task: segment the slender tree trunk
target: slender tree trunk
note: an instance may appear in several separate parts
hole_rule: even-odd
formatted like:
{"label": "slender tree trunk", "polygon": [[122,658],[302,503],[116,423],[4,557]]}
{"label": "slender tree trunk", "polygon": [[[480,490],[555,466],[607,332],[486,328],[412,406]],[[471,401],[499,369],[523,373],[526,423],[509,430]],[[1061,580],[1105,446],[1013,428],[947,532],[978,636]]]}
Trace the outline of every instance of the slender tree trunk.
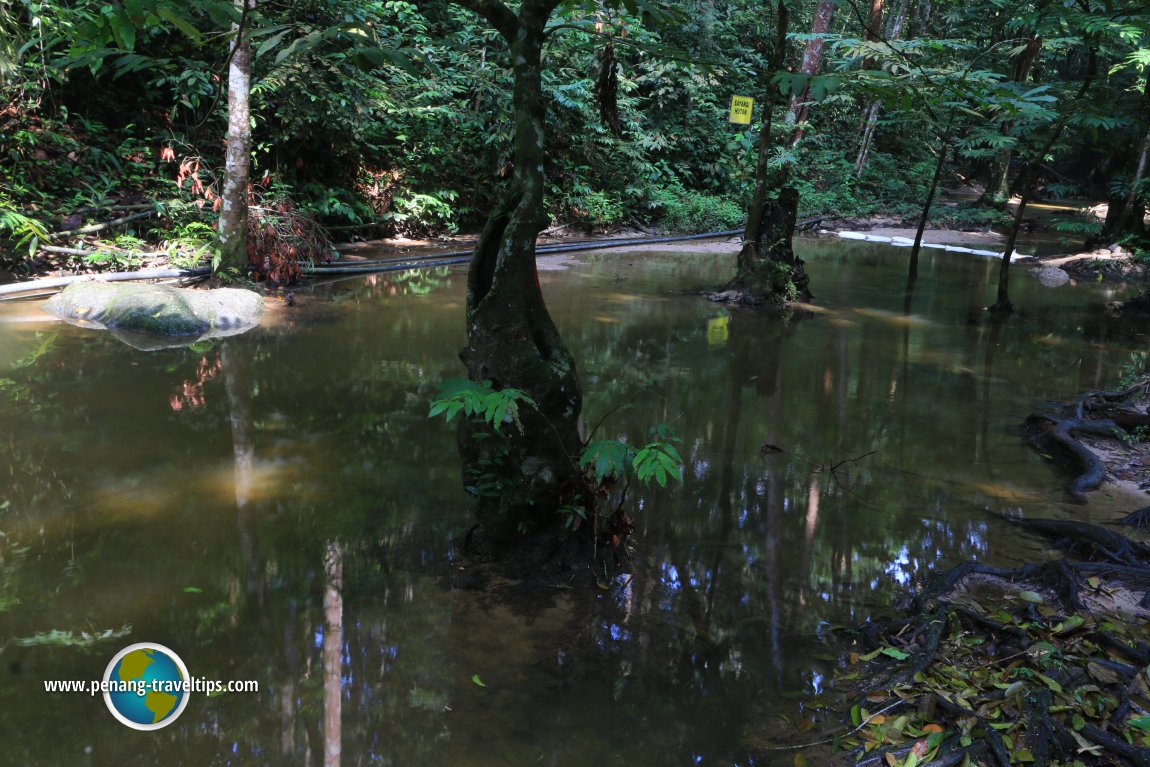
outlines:
{"label": "slender tree trunk", "polygon": [[928,32],[932,19],[932,4],[930,0],[920,0],[918,12],[918,28],[920,37],[924,37],[928,36]]}
{"label": "slender tree trunk", "polygon": [[[855,163],[856,178],[861,177],[866,164],[876,131],[881,105],[876,99],[870,103],[864,111],[864,126],[859,149]],[[909,0],[902,0],[886,32],[886,40],[896,40],[900,35],[906,18]],[[879,40],[877,30],[881,27],[882,3],[879,1],[877,9],[872,2],[869,23],[865,35],[868,40]],[[875,64],[869,59],[863,63],[865,68],[869,68]]]}
{"label": "slender tree trunk", "polygon": [[909,8],[909,0],[900,0],[898,8],[895,14],[888,25],[886,31],[886,37],[889,41],[898,39],[905,24]]}
{"label": "slender tree trunk", "polygon": [[1008,314],[1013,311],[1012,303],[1009,299],[1009,270],[1012,257],[1027,205],[1030,198],[1030,188],[1025,188],[1020,193],[1020,197],[1006,245],[999,274],[996,303],[990,308],[993,313]]}
{"label": "slender tree trunk", "polygon": [[874,42],[881,39],[884,0],[870,0],[868,18],[864,32],[866,40]]}
{"label": "slender tree trunk", "polygon": [[[825,42],[824,36],[830,27],[836,3],[831,0],[820,0],[817,6],[811,32],[814,37],[806,43],[800,66],[800,73],[808,77],[816,76],[821,69],[824,56]],[[790,107],[794,128],[790,141],[791,146],[795,145],[801,137],[803,130],[802,126],[808,118],[809,114],[810,85],[808,80],[800,94],[792,96]]]}
{"label": "slender tree trunk", "polygon": [[936,193],[950,148],[949,139],[949,134],[943,137],[931,183],[920,216],[913,245],[910,254],[908,278],[912,283],[917,277],[919,256],[925,229]]}
{"label": "slender tree trunk", "polygon": [[498,440],[483,428],[465,425],[460,434],[460,447],[467,472],[484,460],[496,462],[503,488],[498,498],[480,498],[480,521],[498,536],[519,529],[558,521],[557,509],[561,504],[587,501],[577,464],[582,445],[577,426],[583,400],[575,363],[545,307],[535,264],[535,237],[547,225],[544,210],[544,103],[541,81],[541,53],[550,5],[538,0],[524,0],[514,18],[503,14],[500,30],[509,41],[514,80],[514,170],[510,187],[489,218],[474,250],[468,279],[467,314],[467,345],[460,354],[472,381],[490,380],[495,390],[512,387],[526,391],[537,402],[537,408],[520,407],[518,424],[506,423]]}
{"label": "slender tree trunk", "polygon": [[878,116],[880,109],[880,104],[877,100],[871,102],[865,111],[864,126],[859,151],[856,157],[855,166],[856,179],[862,176],[877,127]]}
{"label": "slender tree trunk", "polygon": [[251,47],[243,25],[248,13],[254,6],[253,0],[240,0],[237,4],[241,10],[241,21],[232,27],[235,39],[228,69],[228,123],[226,145],[225,174],[222,191],[218,233],[221,253],[220,268],[232,267],[242,269],[247,267],[248,197],[251,139],[250,124],[250,87],[252,67]]}

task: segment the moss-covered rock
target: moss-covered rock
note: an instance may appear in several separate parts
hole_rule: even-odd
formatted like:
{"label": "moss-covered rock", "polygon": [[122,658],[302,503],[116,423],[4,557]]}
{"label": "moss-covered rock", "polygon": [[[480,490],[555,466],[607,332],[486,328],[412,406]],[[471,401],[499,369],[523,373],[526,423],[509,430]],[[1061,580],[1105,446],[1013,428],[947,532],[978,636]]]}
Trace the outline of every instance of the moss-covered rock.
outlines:
{"label": "moss-covered rock", "polygon": [[164,285],[129,283],[118,284],[93,281],[74,283],[44,304],[45,311],[72,324],[88,328],[113,330],[121,337],[128,336],[154,339],[154,343],[145,344],[146,349],[186,344],[200,339],[236,335],[258,325],[263,306],[262,297],[253,291],[228,288],[209,290],[193,290]]}

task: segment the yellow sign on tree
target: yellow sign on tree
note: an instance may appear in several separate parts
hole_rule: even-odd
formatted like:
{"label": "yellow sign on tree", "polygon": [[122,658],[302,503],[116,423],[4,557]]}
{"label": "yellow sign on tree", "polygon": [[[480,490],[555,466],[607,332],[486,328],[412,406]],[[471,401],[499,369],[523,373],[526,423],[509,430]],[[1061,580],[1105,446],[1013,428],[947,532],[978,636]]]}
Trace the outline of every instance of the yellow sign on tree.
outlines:
{"label": "yellow sign on tree", "polygon": [[729,122],[733,124],[745,125],[749,125],[751,121],[754,99],[751,97],[732,95],[729,118]]}

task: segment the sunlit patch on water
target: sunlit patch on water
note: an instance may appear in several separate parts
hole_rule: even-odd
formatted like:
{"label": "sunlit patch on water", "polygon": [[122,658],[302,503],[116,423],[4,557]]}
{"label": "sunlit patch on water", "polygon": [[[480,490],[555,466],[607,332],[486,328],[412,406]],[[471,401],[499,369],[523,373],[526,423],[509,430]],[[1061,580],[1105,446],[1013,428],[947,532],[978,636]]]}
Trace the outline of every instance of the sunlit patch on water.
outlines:
{"label": "sunlit patch on water", "polygon": [[1052,333],[1031,336],[1031,342],[1053,347],[1065,347],[1070,342],[1065,337]]}
{"label": "sunlit patch on water", "polygon": [[181,493],[173,492],[180,485],[186,486],[186,481],[181,481],[176,477],[162,477],[153,472],[149,474],[117,477],[108,477],[91,491],[90,506],[103,512],[122,517],[146,517],[159,516],[169,512],[182,502]]}
{"label": "sunlit patch on water", "polygon": [[616,303],[630,304],[642,301],[649,301],[652,297],[643,296],[636,294],[630,294],[615,292],[611,292],[604,297],[609,301]]}
{"label": "sunlit patch on water", "polygon": [[315,500],[322,491],[322,486],[312,481],[300,482],[300,478],[308,476],[300,461],[277,459],[267,460],[253,457],[249,463],[221,463],[201,476],[198,484],[204,494],[218,503],[230,505],[288,498],[295,500]]}
{"label": "sunlit patch on water", "polygon": [[926,327],[936,323],[920,315],[900,313],[895,311],[863,307],[853,309],[854,312],[865,317],[881,321],[896,326]]}
{"label": "sunlit patch on water", "polygon": [[975,486],[979,492],[988,496],[1014,504],[1038,501],[1041,495],[1030,489],[1007,483],[980,483]]}
{"label": "sunlit patch on water", "polygon": [[795,309],[804,312],[811,313],[817,315],[832,315],[836,314],[835,310],[816,304],[797,302],[791,305]]}

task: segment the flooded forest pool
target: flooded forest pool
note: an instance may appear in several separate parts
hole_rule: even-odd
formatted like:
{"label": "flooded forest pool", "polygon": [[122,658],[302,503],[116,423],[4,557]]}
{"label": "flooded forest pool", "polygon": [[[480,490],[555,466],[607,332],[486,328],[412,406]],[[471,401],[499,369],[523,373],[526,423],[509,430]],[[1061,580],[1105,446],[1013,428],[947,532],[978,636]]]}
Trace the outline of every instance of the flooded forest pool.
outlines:
{"label": "flooded forest pool", "polygon": [[[1105,316],[1100,286],[1044,288],[1021,268],[1012,275],[1016,316],[996,326],[981,309],[992,299],[998,261],[926,250],[912,303],[903,302],[906,250],[862,243],[803,241],[819,312],[791,323],[720,308],[690,293],[727,277],[734,256],[699,250],[597,252],[540,275],[551,310],[581,366],[587,424],[603,421],[598,435],[643,439],[647,426],[669,421],[684,439],[685,481],[665,490],[631,494],[637,573],[596,594],[557,592],[522,605],[500,582],[481,592],[461,588],[451,543],[471,526],[452,426],[425,417],[438,381],[461,376],[465,271],[456,268],[378,275],[319,286],[295,307],[276,308],[267,327],[213,346],[144,353],[105,335],[58,324],[14,322],[28,304],[0,306],[0,763],[14,765],[790,765],[794,754],[769,747],[813,739],[804,722],[833,675],[835,660],[819,639],[831,628],[889,612],[893,597],[931,571],[971,558],[1006,566],[1051,555],[1042,543],[1005,524],[994,512],[1060,516],[1135,509],[1136,499],[1100,496],[1087,510],[1066,504],[1063,477],[1023,443],[1017,427],[1043,403],[1112,384],[1147,337]],[[98,697],[45,693],[44,680],[98,679],[117,650],[141,640],[168,645],[197,678],[259,681],[259,693],[194,696],[178,722],[156,733],[136,733],[115,722]]]}

